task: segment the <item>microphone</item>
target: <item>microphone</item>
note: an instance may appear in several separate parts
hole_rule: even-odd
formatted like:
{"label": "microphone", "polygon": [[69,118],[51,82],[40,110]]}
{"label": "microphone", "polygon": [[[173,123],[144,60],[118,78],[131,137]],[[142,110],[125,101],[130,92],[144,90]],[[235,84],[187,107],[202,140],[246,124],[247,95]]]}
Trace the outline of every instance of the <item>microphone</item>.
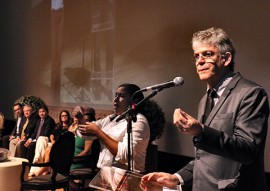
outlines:
{"label": "microphone", "polygon": [[158,84],[144,88],[140,90],[142,92],[150,90],[163,90],[163,89],[172,87],[177,86],[182,86],[184,83],[184,79],[181,77],[178,77],[174,78],[174,80],[166,82],[159,84]]}

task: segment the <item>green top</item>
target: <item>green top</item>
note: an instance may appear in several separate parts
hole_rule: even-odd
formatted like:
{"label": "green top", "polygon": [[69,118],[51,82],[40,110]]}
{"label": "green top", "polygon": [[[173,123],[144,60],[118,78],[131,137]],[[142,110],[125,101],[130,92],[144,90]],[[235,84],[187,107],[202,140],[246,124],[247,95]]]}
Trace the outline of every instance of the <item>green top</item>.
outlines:
{"label": "green top", "polygon": [[[84,150],[85,143],[85,139],[81,138],[77,136],[75,138],[75,149],[74,156],[76,156]],[[84,164],[82,163],[75,163],[77,164],[72,164],[71,169],[80,168],[84,167]]]}

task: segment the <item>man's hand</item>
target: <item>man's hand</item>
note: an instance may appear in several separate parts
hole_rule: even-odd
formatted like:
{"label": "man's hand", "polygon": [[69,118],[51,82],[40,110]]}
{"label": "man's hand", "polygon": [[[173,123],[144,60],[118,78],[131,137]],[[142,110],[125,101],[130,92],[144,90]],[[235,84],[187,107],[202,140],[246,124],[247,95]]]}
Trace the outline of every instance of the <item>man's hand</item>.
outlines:
{"label": "man's hand", "polygon": [[32,141],[32,139],[28,139],[24,145],[25,147],[29,147],[29,146]]}
{"label": "man's hand", "polygon": [[12,140],[15,139],[15,136],[10,136],[9,139],[10,142]]}
{"label": "man's hand", "polygon": [[203,129],[203,124],[202,124],[194,118],[186,113],[182,110],[179,108],[180,109],[175,109],[173,119],[174,125],[176,125],[182,133],[191,135],[195,136],[199,136],[202,133]]}
{"label": "man's hand", "polygon": [[172,188],[176,186],[180,183],[178,178],[177,177],[177,176],[167,173],[161,172],[153,172],[155,173],[150,173],[143,176],[141,180],[141,186],[143,187],[147,187],[149,185],[153,186],[154,184],[156,187],[160,186],[164,186],[170,188]]}

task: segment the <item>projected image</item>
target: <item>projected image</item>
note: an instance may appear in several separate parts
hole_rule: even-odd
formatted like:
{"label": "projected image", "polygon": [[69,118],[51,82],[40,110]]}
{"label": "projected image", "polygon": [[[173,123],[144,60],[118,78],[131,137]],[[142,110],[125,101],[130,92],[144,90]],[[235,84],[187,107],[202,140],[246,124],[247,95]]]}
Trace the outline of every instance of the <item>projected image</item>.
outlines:
{"label": "projected image", "polygon": [[[72,103],[111,104],[113,97],[114,66],[113,55],[114,31],[114,18],[113,1],[78,1],[76,8],[70,1],[58,0],[51,0],[50,7],[50,36],[49,36],[51,47],[51,57],[46,64],[46,68],[47,72],[44,72],[42,76],[42,83],[51,89],[51,94],[53,102],[57,103]],[[33,1],[32,5],[33,9],[44,6],[45,1]]]}
{"label": "projected image", "polygon": [[[182,76],[184,72],[188,77],[193,78],[189,73],[195,74],[191,65],[185,63],[190,63],[190,44],[189,39],[190,32],[183,26],[175,23],[174,19],[153,13],[163,10],[164,6],[158,3],[156,8],[152,10],[154,1],[144,1],[143,11],[140,3],[132,1],[98,0],[49,0],[33,0],[30,6],[24,1],[26,16],[24,25],[26,37],[26,58],[24,62],[28,64],[31,72],[27,76],[27,84],[31,84],[29,92],[44,99],[48,104],[66,106],[78,104],[83,105],[89,104],[96,107],[110,109],[113,101],[114,89],[122,83],[134,83],[143,88],[150,85],[174,79],[177,76]],[[163,93],[164,97],[159,97],[163,101],[170,102],[172,95]],[[173,94],[177,99],[177,94]]]}

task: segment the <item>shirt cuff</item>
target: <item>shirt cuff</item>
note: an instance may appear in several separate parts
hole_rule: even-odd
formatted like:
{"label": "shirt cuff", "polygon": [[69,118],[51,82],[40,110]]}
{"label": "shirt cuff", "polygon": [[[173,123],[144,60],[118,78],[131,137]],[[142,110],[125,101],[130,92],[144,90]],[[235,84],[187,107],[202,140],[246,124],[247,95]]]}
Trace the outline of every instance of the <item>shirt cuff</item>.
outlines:
{"label": "shirt cuff", "polygon": [[177,173],[174,173],[174,174],[178,179],[180,183],[180,185],[184,185],[184,181],[181,176]]}

